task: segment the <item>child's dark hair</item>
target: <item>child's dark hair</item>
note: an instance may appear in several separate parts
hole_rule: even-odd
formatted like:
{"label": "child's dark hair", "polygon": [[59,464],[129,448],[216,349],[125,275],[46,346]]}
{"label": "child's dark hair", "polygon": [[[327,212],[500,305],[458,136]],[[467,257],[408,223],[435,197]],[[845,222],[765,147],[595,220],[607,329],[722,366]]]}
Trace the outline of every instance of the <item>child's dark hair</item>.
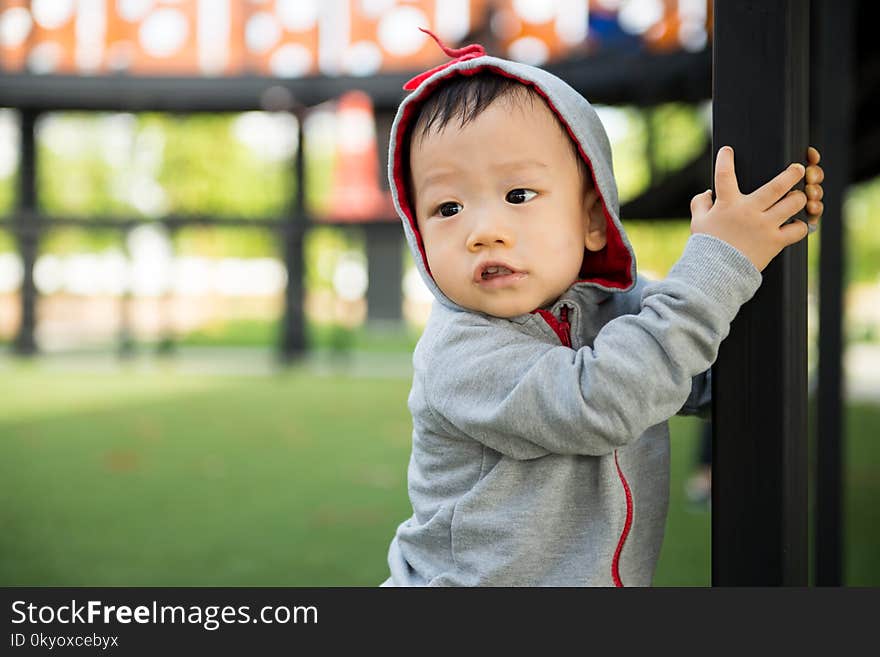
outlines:
{"label": "child's dark hair", "polygon": [[[440,132],[455,118],[459,118],[459,127],[463,127],[478,116],[496,99],[507,97],[517,102],[533,104],[537,99],[542,102],[537,93],[528,86],[516,80],[486,71],[482,71],[472,75],[459,75],[444,83],[419,108],[403,149],[406,166],[408,187],[412,196],[411,170],[409,164],[409,150],[413,139],[419,144],[431,131]],[[557,124],[568,141],[576,161],[584,190],[592,186],[592,178],[584,161],[579,154],[577,146],[557,117]]]}

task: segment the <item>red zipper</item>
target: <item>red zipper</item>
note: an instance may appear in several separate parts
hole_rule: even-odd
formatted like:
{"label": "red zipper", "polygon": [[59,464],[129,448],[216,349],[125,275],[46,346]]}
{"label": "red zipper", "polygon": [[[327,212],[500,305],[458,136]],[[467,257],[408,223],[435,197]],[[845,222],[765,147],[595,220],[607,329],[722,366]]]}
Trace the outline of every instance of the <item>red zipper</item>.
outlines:
{"label": "red zipper", "polygon": [[568,306],[562,305],[560,311],[560,319],[558,319],[549,311],[540,308],[536,312],[540,314],[557,336],[563,345],[568,347],[572,346],[570,334],[570,324],[568,320]]}
{"label": "red zipper", "polygon": [[560,309],[560,321],[559,325],[561,334],[560,338],[563,344],[568,347],[571,347],[570,326],[568,319],[568,306],[564,305]]}

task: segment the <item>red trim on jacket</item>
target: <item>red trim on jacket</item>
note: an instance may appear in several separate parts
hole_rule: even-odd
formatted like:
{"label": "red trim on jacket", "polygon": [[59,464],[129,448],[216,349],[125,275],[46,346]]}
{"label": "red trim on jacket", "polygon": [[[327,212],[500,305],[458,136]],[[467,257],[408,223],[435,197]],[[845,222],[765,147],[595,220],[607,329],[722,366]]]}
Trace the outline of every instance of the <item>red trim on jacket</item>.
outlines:
{"label": "red trim on jacket", "polygon": [[631,492],[627,481],[619,464],[617,449],[614,453],[618,475],[623,485],[626,497],[627,514],[624,528],[621,534],[615,553],[612,564],[612,577],[616,587],[623,587],[619,572],[619,562],[621,553],[631,528],[633,517],[633,504]]}

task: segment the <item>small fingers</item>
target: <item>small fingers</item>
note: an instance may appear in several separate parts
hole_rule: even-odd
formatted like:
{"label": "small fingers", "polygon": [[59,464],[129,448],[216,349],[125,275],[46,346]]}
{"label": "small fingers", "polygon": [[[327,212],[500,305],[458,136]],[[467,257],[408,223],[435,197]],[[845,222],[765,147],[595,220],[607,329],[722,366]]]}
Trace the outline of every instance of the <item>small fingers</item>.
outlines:
{"label": "small fingers", "polygon": [[809,165],[806,170],[806,183],[811,184],[818,184],[824,182],[824,170],[819,165]]}
{"label": "small fingers", "polygon": [[711,208],[713,204],[711,190],[706,190],[706,191],[693,197],[690,204],[692,218],[697,219],[706,214]]}
{"label": "small fingers", "polygon": [[807,198],[805,194],[798,190],[792,190],[766,211],[766,214],[776,222],[780,224],[786,221],[804,208],[807,202]]}
{"label": "small fingers", "polygon": [[724,146],[719,151],[716,158],[715,177],[715,181],[716,197],[720,200],[730,200],[738,196],[740,193],[735,171],[734,154],[732,147],[728,146]]}
{"label": "small fingers", "polygon": [[749,196],[759,203],[762,210],[767,210],[772,206],[790,190],[801,178],[805,172],[804,166],[798,163],[793,163],[783,171],[771,180],[750,194]]}
{"label": "small fingers", "polygon": [[824,210],[824,206],[821,201],[824,196],[824,190],[821,184],[824,180],[824,171],[822,167],[818,165],[820,158],[818,151],[812,147],[810,147],[807,154],[809,165],[806,169],[805,178],[806,184],[804,190],[808,200],[806,206],[806,211],[812,223],[817,220]]}
{"label": "small fingers", "polygon": [[798,242],[812,232],[806,223],[799,220],[795,220],[788,224],[785,224],[779,228],[780,237],[784,245],[787,246]]}

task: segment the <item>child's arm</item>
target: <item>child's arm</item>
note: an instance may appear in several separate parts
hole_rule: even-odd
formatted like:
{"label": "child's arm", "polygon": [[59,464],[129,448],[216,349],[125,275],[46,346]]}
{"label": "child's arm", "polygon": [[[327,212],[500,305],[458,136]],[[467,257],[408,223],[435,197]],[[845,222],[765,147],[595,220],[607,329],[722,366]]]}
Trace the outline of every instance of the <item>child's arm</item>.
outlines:
{"label": "child's arm", "polygon": [[609,321],[597,335],[592,346],[576,350],[531,339],[516,330],[502,337],[483,325],[450,323],[435,345],[420,381],[429,416],[438,422],[438,431],[473,439],[515,459],[531,459],[551,453],[597,455],[607,454],[680,411],[692,392],[693,378],[710,368],[740,306],[753,296],[761,281],[760,272],[783,247],[804,238],[808,229],[800,222],[779,227],[806,202],[803,192],[785,194],[804,173],[803,165],[794,165],[752,195],[740,195],[733,170],[732,152],[722,148],[716,173],[717,201],[707,207],[695,199],[692,233],[683,253],[664,280],[645,286],[639,314],[626,314]]}
{"label": "child's arm", "polygon": [[[708,420],[711,416],[711,368],[693,377],[690,394],[682,407],[675,415],[690,416],[695,415]],[[639,272],[636,284],[624,297],[640,299],[645,286],[655,282]],[[637,313],[639,308],[635,308],[627,312]]]}

